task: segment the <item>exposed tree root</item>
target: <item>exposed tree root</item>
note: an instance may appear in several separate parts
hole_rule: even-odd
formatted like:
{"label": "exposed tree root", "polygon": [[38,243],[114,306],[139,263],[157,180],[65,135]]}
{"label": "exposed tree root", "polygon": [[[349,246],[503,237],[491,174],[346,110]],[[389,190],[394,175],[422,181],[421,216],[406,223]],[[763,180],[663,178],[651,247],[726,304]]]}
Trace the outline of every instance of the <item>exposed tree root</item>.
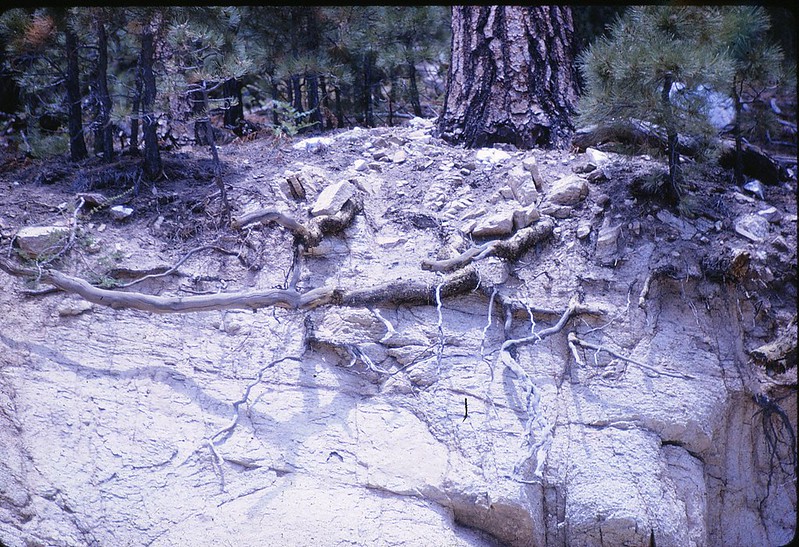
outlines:
{"label": "exposed tree root", "polygon": [[39,271],[18,267],[0,258],[0,268],[13,276],[36,278],[66,292],[77,294],[89,302],[118,309],[128,308],[154,313],[180,313],[232,309],[257,309],[274,306],[295,309],[307,309],[327,304],[341,305],[355,307],[369,307],[382,304],[393,305],[424,305],[436,303],[437,287],[441,298],[468,293],[479,286],[479,277],[473,269],[466,269],[446,278],[436,285],[413,280],[399,280],[369,288],[346,291],[326,286],[300,293],[292,289],[277,289],[180,297],[155,296],[136,292],[124,292],[98,288],[81,279],[53,270]]}
{"label": "exposed tree root", "polygon": [[618,359],[622,360],[654,374],[658,376],[665,376],[692,380],[697,378],[690,375],[682,373],[674,373],[655,368],[620,354],[612,350],[601,345],[597,345],[578,338],[574,332],[568,334],[568,341],[573,354],[578,364],[585,364],[582,360],[578,358],[577,352],[575,346],[576,345],[597,351],[603,351]]}
{"label": "exposed tree root", "polygon": [[516,260],[535,244],[546,239],[552,234],[554,227],[554,220],[548,216],[544,216],[533,225],[519,230],[508,239],[491,241],[477,247],[471,248],[454,258],[437,261],[424,260],[421,264],[422,269],[441,272],[450,271],[466,266],[472,262],[492,255],[512,261]]}
{"label": "exposed tree root", "polygon": [[543,470],[547,455],[552,442],[552,430],[554,425],[547,422],[540,408],[540,394],[532,379],[511,354],[511,350],[520,344],[541,342],[543,338],[560,332],[571,318],[578,313],[589,313],[594,314],[605,313],[603,309],[582,305],[575,296],[556,324],[551,327],[535,332],[534,325],[530,336],[522,338],[506,340],[502,345],[500,351],[500,359],[503,364],[512,371],[521,385],[523,392],[527,394],[525,408],[528,418],[525,426],[527,443],[529,447],[527,453],[515,467],[514,472],[518,474],[525,462],[532,460],[534,464],[533,474],[539,481],[543,479]]}
{"label": "exposed tree root", "polygon": [[274,209],[262,209],[245,215],[232,221],[231,226],[235,229],[240,229],[248,225],[256,223],[265,224],[269,222],[275,222],[292,232],[297,240],[307,248],[315,247],[320,243],[324,236],[339,233],[351,224],[356,215],[363,209],[363,199],[359,194],[347,201],[339,212],[333,215],[324,215],[310,219],[306,226],[281,212]]}

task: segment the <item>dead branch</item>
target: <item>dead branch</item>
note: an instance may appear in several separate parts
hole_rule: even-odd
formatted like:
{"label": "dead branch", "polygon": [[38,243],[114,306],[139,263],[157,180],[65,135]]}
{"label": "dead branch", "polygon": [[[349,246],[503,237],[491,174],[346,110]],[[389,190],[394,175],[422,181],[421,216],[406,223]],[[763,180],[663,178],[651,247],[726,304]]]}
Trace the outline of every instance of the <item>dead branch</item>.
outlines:
{"label": "dead branch", "polygon": [[274,209],[262,209],[245,215],[232,221],[231,226],[235,229],[240,229],[250,224],[274,222],[284,227],[294,234],[295,238],[307,248],[311,248],[317,246],[325,236],[341,232],[352,222],[354,218],[363,208],[363,199],[359,194],[347,201],[339,212],[333,215],[322,215],[311,219],[306,226],[281,212]]}
{"label": "dead branch", "polygon": [[456,257],[449,259],[437,261],[424,260],[421,265],[422,269],[441,272],[454,270],[462,267],[472,262],[492,255],[512,261],[516,260],[534,245],[550,236],[554,228],[554,221],[551,217],[545,216],[532,225],[519,230],[510,237],[504,240],[494,240],[469,249]]}

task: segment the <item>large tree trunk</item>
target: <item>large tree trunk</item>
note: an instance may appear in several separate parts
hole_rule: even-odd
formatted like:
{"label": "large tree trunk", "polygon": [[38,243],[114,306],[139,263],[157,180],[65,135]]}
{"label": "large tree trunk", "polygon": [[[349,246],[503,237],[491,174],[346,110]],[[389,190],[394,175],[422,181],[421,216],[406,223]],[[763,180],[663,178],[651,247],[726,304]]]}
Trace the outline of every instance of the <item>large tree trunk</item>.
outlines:
{"label": "large tree trunk", "polygon": [[85,159],[88,155],[83,133],[81,99],[79,75],[77,35],[70,28],[65,29],[65,41],[67,60],[67,78],[66,82],[68,110],[68,125],[71,161],[79,161]]}
{"label": "large tree trunk", "polygon": [[538,6],[532,7],[510,6],[457,6],[452,8],[452,53],[444,108],[438,122],[438,134],[446,140],[472,147],[486,146],[499,142],[510,143],[522,148],[551,145],[564,146],[568,144],[573,127],[570,119],[576,109],[577,89],[572,36],[573,28],[571,9],[563,6]]}
{"label": "large tree trunk", "polygon": [[156,84],[153,70],[154,58],[154,34],[149,30],[142,33],[141,58],[141,65],[143,85],[142,101],[144,145],[144,158],[143,169],[145,177],[149,180],[155,180],[161,177],[162,167],[157,135],[157,118],[154,111],[156,95]]}

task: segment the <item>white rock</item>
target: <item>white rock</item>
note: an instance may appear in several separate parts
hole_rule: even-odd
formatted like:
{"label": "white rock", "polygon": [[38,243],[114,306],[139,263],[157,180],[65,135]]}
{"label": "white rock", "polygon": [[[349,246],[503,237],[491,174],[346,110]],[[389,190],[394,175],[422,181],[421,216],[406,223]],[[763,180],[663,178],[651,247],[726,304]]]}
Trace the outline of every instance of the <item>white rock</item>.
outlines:
{"label": "white rock", "polygon": [[593,148],[587,147],[585,153],[589,160],[591,162],[598,167],[601,167],[606,164],[610,161],[610,157],[608,154]]}
{"label": "white rock", "polygon": [[132,208],[120,205],[112,206],[109,211],[111,218],[119,221],[124,220],[128,218],[132,215],[134,211]]}
{"label": "white rock", "polygon": [[769,234],[769,221],[757,214],[747,214],[736,218],[733,224],[735,232],[748,239],[755,242],[761,242],[767,238]]}
{"label": "white rock", "polygon": [[510,154],[502,150],[491,148],[481,148],[475,152],[475,160],[484,164],[496,164],[511,158]]}
{"label": "white rock", "polygon": [[58,313],[60,317],[76,316],[91,310],[93,306],[90,302],[82,299],[69,299],[58,306]]}
{"label": "white rock", "polygon": [[603,264],[607,264],[613,260],[618,250],[618,241],[621,231],[621,225],[613,226],[606,224],[600,230],[597,237],[595,257]]}
{"label": "white rock", "polygon": [[514,212],[506,210],[493,213],[486,217],[479,219],[471,231],[472,235],[476,237],[493,237],[507,235],[513,232],[514,226]]}
{"label": "white rock", "polygon": [[343,180],[324,189],[319,196],[311,209],[311,216],[327,215],[331,215],[339,212],[347,200],[354,196],[356,192],[355,188],[349,181]]}
{"label": "white rock", "polygon": [[361,159],[359,159],[354,162],[352,167],[355,171],[360,172],[367,171],[369,168],[368,164],[365,160]]}
{"label": "white rock", "polygon": [[407,155],[404,150],[397,150],[391,157],[391,161],[394,163],[399,164],[404,163],[407,159]]}
{"label": "white rock", "polygon": [[589,188],[586,179],[577,175],[568,175],[554,182],[548,191],[547,198],[552,204],[574,206],[581,202],[588,194]]}
{"label": "white rock", "polygon": [[16,241],[20,250],[32,258],[36,258],[43,255],[56,253],[62,247],[69,235],[69,228],[64,226],[47,226],[43,227],[26,227],[19,230],[16,236]]}
{"label": "white rock", "polygon": [[332,138],[324,137],[312,137],[300,141],[292,145],[292,148],[296,150],[305,151],[313,153],[319,153],[330,147],[334,141]]}
{"label": "white rock", "polygon": [[591,230],[591,224],[588,222],[581,222],[578,226],[576,231],[576,235],[578,239],[584,239],[590,234]]}
{"label": "white rock", "polygon": [[782,220],[782,215],[778,209],[773,206],[767,208],[759,211],[756,213],[761,216],[767,220],[772,223],[778,223]]}
{"label": "white rock", "polygon": [[526,156],[522,161],[522,167],[531,174],[536,188],[538,191],[542,191],[545,183],[544,178],[541,176],[536,158],[533,156]]}
{"label": "white rock", "polygon": [[517,165],[510,170],[507,174],[506,183],[512,193],[512,197],[522,205],[527,206],[532,204],[538,199],[538,193],[532,174],[521,166]]}
{"label": "white rock", "polygon": [[429,130],[433,128],[434,124],[434,119],[429,119],[418,117],[414,117],[407,121],[407,125],[414,130]]}
{"label": "white rock", "polygon": [[514,210],[513,215],[513,224],[515,231],[529,226],[542,216],[535,205],[531,205],[521,209]]}

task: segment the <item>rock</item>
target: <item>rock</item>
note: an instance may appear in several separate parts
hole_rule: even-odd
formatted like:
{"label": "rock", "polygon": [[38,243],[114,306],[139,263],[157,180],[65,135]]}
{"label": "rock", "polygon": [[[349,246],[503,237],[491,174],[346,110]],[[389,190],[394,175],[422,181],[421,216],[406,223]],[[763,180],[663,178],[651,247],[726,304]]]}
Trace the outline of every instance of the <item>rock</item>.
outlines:
{"label": "rock", "polygon": [[530,205],[530,206],[520,209],[515,210],[512,215],[514,230],[518,230],[527,227],[542,217],[540,213],[535,205]]}
{"label": "rock", "polygon": [[497,164],[503,161],[510,159],[510,154],[502,150],[491,148],[481,148],[475,152],[475,160],[484,164]]}
{"label": "rock", "polygon": [[782,219],[782,215],[776,207],[772,206],[767,208],[759,211],[756,213],[771,223],[779,223]]}
{"label": "rock", "polygon": [[407,159],[407,155],[405,151],[403,150],[397,150],[391,157],[391,161],[394,163],[399,164],[404,163]]}
{"label": "rock", "polygon": [[753,179],[743,185],[744,190],[745,190],[760,198],[761,200],[765,200],[764,189],[762,184],[759,180]]}
{"label": "rock", "polygon": [[407,125],[411,128],[417,130],[431,130],[433,127],[435,122],[434,119],[429,119],[418,117],[414,117],[407,121]]}
{"label": "rock", "polygon": [[788,244],[784,237],[777,235],[772,241],[772,245],[777,249],[781,251],[786,251],[790,249]]}
{"label": "rock", "polygon": [[313,137],[299,141],[292,145],[292,149],[314,153],[320,153],[330,147],[334,141],[332,138],[322,137]]}
{"label": "rock", "polygon": [[358,172],[368,171],[369,167],[366,161],[362,159],[357,159],[353,164],[353,169]]}
{"label": "rock", "polygon": [[508,172],[506,182],[511,192],[514,199],[524,206],[528,206],[534,203],[538,199],[538,194],[534,180],[530,172],[525,170],[520,166],[515,166]]}
{"label": "rock", "polygon": [[563,205],[574,206],[581,202],[588,195],[589,187],[585,178],[575,175],[569,175],[554,182],[548,192],[546,197],[549,202],[558,205]]}
{"label": "rock", "polygon": [[39,258],[50,254],[54,254],[60,250],[69,236],[69,228],[64,226],[46,226],[42,227],[28,227],[22,228],[18,231],[15,240],[21,252],[33,259]]}
{"label": "rock", "polygon": [[594,148],[588,147],[585,151],[588,161],[597,167],[600,168],[606,164],[611,160],[609,155]]}
{"label": "rock", "polygon": [[590,234],[591,230],[591,223],[583,221],[579,223],[576,231],[576,235],[578,239],[584,239]]}
{"label": "rock", "polygon": [[285,195],[289,198],[297,200],[306,200],[306,190],[304,186],[302,177],[297,174],[292,174],[280,180],[281,182],[281,189]]}
{"label": "rock", "polygon": [[754,242],[762,242],[769,236],[769,222],[763,217],[757,214],[746,214],[735,219],[733,226],[736,233]]}
{"label": "rock", "polygon": [[317,199],[310,212],[312,216],[327,215],[331,215],[340,211],[346,201],[355,195],[356,189],[350,182],[345,180],[332,185],[324,189]]}
{"label": "rock", "polygon": [[91,310],[93,306],[90,302],[82,299],[68,299],[58,306],[58,315],[62,317],[76,316]]}
{"label": "rock", "polygon": [[572,167],[572,172],[576,174],[587,174],[592,172],[596,170],[597,166],[591,162],[586,163],[578,164]]}
{"label": "rock", "polygon": [[512,233],[514,228],[514,212],[505,210],[491,214],[478,220],[475,226],[472,228],[471,232],[474,237],[494,237],[507,235]]}
{"label": "rock", "polygon": [[387,157],[387,152],[385,149],[381,148],[376,150],[371,153],[373,159],[378,161],[383,159]]}
{"label": "rock", "polygon": [[739,203],[745,204],[748,203],[754,203],[755,201],[754,199],[739,192],[733,192],[733,196],[735,200]]}
{"label": "rock", "polygon": [[109,212],[112,219],[119,221],[125,220],[129,218],[133,214],[134,210],[132,208],[120,205],[117,205],[110,208]]}
{"label": "rock", "polygon": [[677,217],[665,210],[661,210],[656,213],[656,218],[662,222],[676,229],[680,234],[681,239],[686,240],[691,240],[698,230],[688,221]]}
{"label": "rock", "polygon": [[540,173],[537,162],[536,158],[533,156],[526,156],[522,161],[522,168],[530,173],[532,177],[535,186],[538,191],[542,191],[544,186],[544,180]]}
{"label": "rock", "polygon": [[618,240],[621,233],[621,225],[611,226],[606,222],[599,231],[597,238],[595,256],[599,263],[604,265],[608,265],[614,262],[618,249]]}
{"label": "rock", "polygon": [[545,203],[540,206],[540,210],[541,214],[550,216],[554,218],[561,219],[567,218],[571,215],[572,207]]}
{"label": "rock", "polygon": [[596,183],[603,182],[609,180],[609,176],[608,175],[603,168],[600,167],[587,174],[586,178],[589,182]]}

